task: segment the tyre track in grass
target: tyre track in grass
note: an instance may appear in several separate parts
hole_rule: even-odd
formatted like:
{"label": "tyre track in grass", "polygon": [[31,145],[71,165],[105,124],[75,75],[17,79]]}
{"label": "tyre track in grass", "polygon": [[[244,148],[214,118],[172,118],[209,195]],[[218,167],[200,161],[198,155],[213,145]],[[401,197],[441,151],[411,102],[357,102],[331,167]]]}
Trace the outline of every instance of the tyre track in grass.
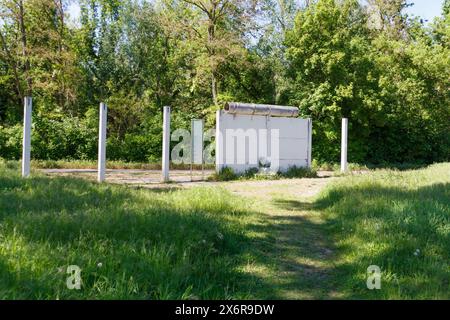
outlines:
{"label": "tyre track in grass", "polygon": [[261,214],[261,220],[259,225],[254,227],[259,231],[268,236],[263,239],[255,239],[254,247],[259,257],[258,261],[246,267],[246,272],[255,273],[261,280],[263,284],[259,292],[254,292],[255,298],[294,299],[316,299],[339,298],[339,294],[334,291],[329,275],[332,270],[334,250],[332,242],[326,235],[323,225],[324,221],[319,212],[315,210],[313,202],[322,189],[334,179],[338,178],[325,177],[319,178],[292,179],[269,181],[250,181],[222,183],[221,186],[233,193],[247,198],[251,206]]}

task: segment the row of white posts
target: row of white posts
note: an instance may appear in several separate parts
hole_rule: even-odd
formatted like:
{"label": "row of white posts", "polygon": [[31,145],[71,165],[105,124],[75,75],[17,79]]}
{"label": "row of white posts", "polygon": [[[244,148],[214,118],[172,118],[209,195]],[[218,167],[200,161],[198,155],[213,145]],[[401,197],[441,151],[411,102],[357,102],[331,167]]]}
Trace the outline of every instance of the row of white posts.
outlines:
{"label": "row of white posts", "polygon": [[[23,137],[22,160],[22,176],[27,178],[30,174],[30,167],[31,145],[31,135],[32,113],[32,97],[25,97],[24,102],[24,116]],[[106,104],[102,102],[100,105],[99,128],[98,160],[98,181],[102,183],[105,179],[106,163],[106,139],[107,117],[107,108]]]}
{"label": "row of white posts", "polygon": [[[22,176],[27,178],[30,174],[31,139],[32,109],[32,97],[25,97],[24,102],[24,116],[23,137],[22,160]],[[107,121],[107,105],[102,102],[99,108],[99,133],[98,156],[98,175],[97,179],[99,183],[105,181],[106,165],[106,143]],[[169,168],[170,146],[170,106],[164,106],[163,117],[163,144],[162,167],[162,180],[166,183],[169,179]]]}
{"label": "row of white posts", "polygon": [[[25,97],[24,102],[24,116],[23,139],[22,166],[22,177],[28,177],[30,173],[31,130],[32,98],[30,97]],[[98,176],[97,180],[102,183],[105,179],[106,161],[106,139],[107,117],[107,105],[103,101],[100,105],[99,128],[98,161]],[[163,118],[162,173],[162,178],[163,182],[169,182],[170,150],[170,106],[164,106],[163,111]],[[341,172],[347,172],[347,155],[348,133],[348,119],[343,117],[342,122],[341,151]]]}

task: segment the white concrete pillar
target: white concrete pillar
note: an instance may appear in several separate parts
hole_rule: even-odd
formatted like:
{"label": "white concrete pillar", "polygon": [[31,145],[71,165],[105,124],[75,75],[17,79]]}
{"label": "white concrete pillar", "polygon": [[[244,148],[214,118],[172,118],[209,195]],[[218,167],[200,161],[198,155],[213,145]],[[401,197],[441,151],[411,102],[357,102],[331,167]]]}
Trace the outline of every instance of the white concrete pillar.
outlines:
{"label": "white concrete pillar", "polygon": [[348,119],[346,118],[342,118],[341,140],[341,172],[346,172],[348,167],[347,160],[348,140]]}
{"label": "white concrete pillar", "polygon": [[163,111],[163,130],[162,153],[162,178],[163,182],[169,182],[169,176],[170,154],[170,106],[164,106]]}
{"label": "white concrete pillar", "polygon": [[310,117],[308,120],[308,157],[307,164],[308,168],[311,168],[312,158],[312,120]]}
{"label": "white concrete pillar", "polygon": [[31,134],[32,112],[32,97],[24,97],[24,120],[23,129],[22,162],[22,177],[28,177],[30,173],[30,164],[31,142]]}
{"label": "white concrete pillar", "polygon": [[225,134],[222,134],[221,121],[221,110],[217,110],[216,113],[216,125],[215,146],[215,152],[216,172],[218,173],[221,171],[224,163],[224,144]]}
{"label": "white concrete pillar", "polygon": [[107,105],[102,102],[99,107],[100,111],[99,122],[99,132],[98,155],[98,182],[102,182],[105,180],[106,162],[106,142],[107,120]]}

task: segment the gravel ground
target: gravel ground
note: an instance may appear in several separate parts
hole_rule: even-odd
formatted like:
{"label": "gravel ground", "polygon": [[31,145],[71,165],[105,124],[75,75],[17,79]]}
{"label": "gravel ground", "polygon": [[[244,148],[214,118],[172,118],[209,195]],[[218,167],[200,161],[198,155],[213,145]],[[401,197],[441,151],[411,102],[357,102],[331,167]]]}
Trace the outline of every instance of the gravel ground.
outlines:
{"label": "gravel ground", "polygon": [[[262,197],[268,196],[268,192],[272,193],[276,190],[293,196],[297,195],[304,196],[314,196],[327,184],[333,179],[333,172],[329,171],[322,171],[318,172],[318,178],[285,179],[275,180],[257,180],[218,182],[204,181],[209,175],[213,174],[214,170],[205,170],[202,175],[202,171],[193,171],[192,178],[189,170],[171,170],[170,175],[171,183],[161,183],[161,170],[119,169],[109,169],[106,173],[106,180],[108,183],[121,184],[145,188],[180,188],[198,186],[218,186],[226,188],[232,192],[247,196]],[[45,174],[51,176],[67,176],[95,180],[97,175],[97,170],[91,169],[40,169]]]}

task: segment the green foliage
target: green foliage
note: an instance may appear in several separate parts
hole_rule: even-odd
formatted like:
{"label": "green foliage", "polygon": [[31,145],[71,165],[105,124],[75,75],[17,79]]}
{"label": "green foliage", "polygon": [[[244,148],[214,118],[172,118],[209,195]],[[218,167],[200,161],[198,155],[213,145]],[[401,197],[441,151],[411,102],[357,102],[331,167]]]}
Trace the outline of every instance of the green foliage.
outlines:
{"label": "green foliage", "polygon": [[235,173],[233,169],[229,167],[225,167],[221,169],[219,173],[215,173],[209,177],[208,178],[209,180],[214,181],[227,181],[236,180],[239,176]]}
{"label": "green foliage", "polygon": [[209,180],[214,181],[250,180],[276,180],[286,178],[316,178],[317,174],[315,170],[303,167],[291,166],[285,171],[280,171],[276,173],[270,172],[265,172],[256,167],[250,168],[244,172],[239,174],[234,172],[232,168],[228,167],[224,167],[219,173],[215,173],[208,178]]}
{"label": "green foliage", "polygon": [[309,168],[300,167],[294,166],[290,166],[286,172],[282,172],[279,174],[283,177],[288,178],[315,178],[318,176],[317,175],[316,171]]}
{"label": "green foliage", "polygon": [[241,177],[244,178],[248,178],[246,179],[253,178],[259,173],[259,168],[255,167],[252,168],[248,169],[247,169]]}
{"label": "green foliage", "polygon": [[8,159],[18,159],[21,157],[22,149],[22,126],[17,124],[17,125],[5,127],[0,126],[0,157]]}
{"label": "green foliage", "polygon": [[94,159],[97,155],[97,143],[98,137],[97,126],[88,118],[68,117],[50,118],[40,115],[33,118],[32,151],[34,159],[46,159],[57,160],[62,156],[66,159]]}
{"label": "green foliage", "polygon": [[313,157],[327,161],[338,161],[340,147],[340,118],[349,117],[349,160],[355,162],[412,162],[417,161],[430,162],[448,159],[450,147],[449,122],[450,113],[448,87],[450,75],[449,50],[430,41],[425,34],[412,36],[413,26],[401,31],[408,36],[399,38],[388,32],[379,32],[368,28],[367,18],[356,1],[321,0],[297,15],[294,28],[286,34],[287,56],[290,62],[290,75],[294,82],[294,91],[290,101],[300,106],[302,115],[313,118]]}
{"label": "green foliage", "polygon": [[[191,118],[204,118],[208,128],[214,127],[215,111],[226,101],[285,104],[298,106],[302,117],[313,119],[313,157],[321,162],[338,162],[340,150],[340,122],[342,117],[349,117],[349,161],[359,163],[413,162],[428,163],[450,159],[450,49],[449,44],[450,20],[448,0],[444,3],[442,16],[429,25],[408,17],[403,9],[411,4],[403,0],[367,2],[369,12],[356,0],[317,0],[300,9],[293,0],[263,0],[257,8],[245,0],[206,2],[211,5],[203,8],[200,2],[182,0],[151,2],[145,1],[79,0],[80,18],[77,24],[67,23],[66,15],[67,1],[23,1],[1,0],[4,18],[0,28],[0,156],[13,159],[20,158],[20,142],[23,96],[28,93],[33,96],[34,124],[32,157],[36,159],[95,159],[98,102],[108,103],[108,159],[131,161],[158,161],[161,153],[161,123],[163,106],[172,105],[172,128],[188,128]],[[208,11],[225,4],[218,17],[210,21]],[[20,4],[24,4],[25,15],[20,15]]]}
{"label": "green foliage", "polygon": [[339,2],[332,0],[321,0],[297,16],[294,29],[288,32],[286,42],[288,47],[287,56],[291,63],[291,75],[295,82],[295,90],[291,99],[292,103],[299,105],[304,116],[312,117],[314,123],[313,128],[314,156],[321,160],[337,161],[340,149],[340,124],[342,116],[349,118],[349,151],[350,159],[357,162],[365,160],[368,150],[366,142],[370,132],[370,127],[369,123],[375,121],[376,111],[379,106],[378,96],[366,93],[375,92],[377,86],[376,69],[370,54],[371,46],[365,17],[356,1],[349,1]]}

